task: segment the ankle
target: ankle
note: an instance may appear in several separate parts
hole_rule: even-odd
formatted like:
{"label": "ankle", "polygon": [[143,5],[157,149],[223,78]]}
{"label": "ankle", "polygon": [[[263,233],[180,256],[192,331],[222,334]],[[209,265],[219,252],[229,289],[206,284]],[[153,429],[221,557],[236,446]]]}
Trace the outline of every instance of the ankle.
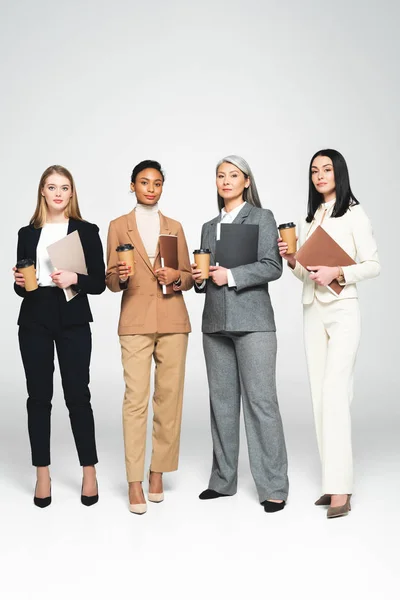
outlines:
{"label": "ankle", "polygon": [[128,492],[129,494],[130,502],[133,503],[145,503],[144,492],[143,493],[142,483],[141,481],[137,481],[135,482],[129,482],[128,486],[129,488]]}
{"label": "ankle", "polygon": [[84,466],[82,469],[83,474],[83,478],[92,479],[96,479],[96,470],[94,466]]}
{"label": "ankle", "polygon": [[45,467],[38,467],[36,468],[36,472],[37,480],[50,480],[50,474],[49,467],[47,466]]}

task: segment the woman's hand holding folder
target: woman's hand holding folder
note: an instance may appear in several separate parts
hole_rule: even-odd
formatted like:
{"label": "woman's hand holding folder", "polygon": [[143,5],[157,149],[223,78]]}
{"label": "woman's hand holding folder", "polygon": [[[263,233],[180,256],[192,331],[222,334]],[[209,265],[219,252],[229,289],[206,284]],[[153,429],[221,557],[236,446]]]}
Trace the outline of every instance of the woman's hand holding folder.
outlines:
{"label": "woman's hand holding folder", "polygon": [[158,280],[161,285],[170,285],[179,280],[180,276],[180,272],[178,270],[168,267],[163,267],[158,269],[154,272]]}
{"label": "woman's hand holding folder", "polygon": [[323,286],[327,286],[331,284],[333,280],[339,279],[340,271],[339,267],[315,266],[306,266],[307,270],[310,271],[310,278],[314,281],[319,285]]}
{"label": "woman's hand holding folder", "polygon": [[218,286],[222,286],[227,284],[228,282],[228,269],[225,268],[221,266],[211,266],[209,267],[210,275],[211,280],[212,279],[213,283],[217,285]]}

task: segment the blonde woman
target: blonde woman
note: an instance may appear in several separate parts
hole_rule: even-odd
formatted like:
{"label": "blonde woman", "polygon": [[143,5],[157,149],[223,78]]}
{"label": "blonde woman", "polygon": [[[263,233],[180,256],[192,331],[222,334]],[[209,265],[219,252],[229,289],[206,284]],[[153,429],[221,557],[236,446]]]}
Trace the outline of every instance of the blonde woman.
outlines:
{"label": "blonde woman", "polygon": [[[83,468],[81,502],[88,507],[98,502],[98,494],[95,465],[98,461],[96,449],[94,423],[89,390],[89,370],[91,351],[91,333],[89,324],[92,320],[87,294],[101,294],[105,288],[105,267],[98,227],[82,219],[74,181],[70,172],[62,166],[56,165],[48,168],[41,177],[38,188],[37,206],[29,225],[21,228],[18,235],[17,260],[32,259],[36,267],[36,274],[39,286],[37,290],[27,292],[24,277],[14,266],[15,291],[23,299],[18,321],[20,350],[25,371],[28,393],[27,407],[28,415],[28,425],[33,464],[37,470],[37,480],[34,497],[34,504],[43,509],[51,504],[50,454],[50,421],[53,390],[54,348],[56,348],[65,398],[80,464]],[[84,275],[62,270],[54,270],[46,247],[74,231],[78,231],[83,247],[88,274]],[[78,293],[69,303],[63,290],[71,286]]]}

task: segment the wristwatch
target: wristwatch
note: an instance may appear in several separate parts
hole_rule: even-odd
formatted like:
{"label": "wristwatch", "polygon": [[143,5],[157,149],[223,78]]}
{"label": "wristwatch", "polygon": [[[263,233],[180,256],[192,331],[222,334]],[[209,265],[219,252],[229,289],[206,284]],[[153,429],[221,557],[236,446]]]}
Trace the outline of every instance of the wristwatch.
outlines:
{"label": "wristwatch", "polygon": [[180,286],[181,284],[181,277],[179,276],[177,280],[173,282],[175,284],[173,285]]}
{"label": "wristwatch", "polygon": [[345,283],[345,279],[344,274],[342,267],[338,266],[339,271],[339,275],[337,279],[338,283],[341,284]]}

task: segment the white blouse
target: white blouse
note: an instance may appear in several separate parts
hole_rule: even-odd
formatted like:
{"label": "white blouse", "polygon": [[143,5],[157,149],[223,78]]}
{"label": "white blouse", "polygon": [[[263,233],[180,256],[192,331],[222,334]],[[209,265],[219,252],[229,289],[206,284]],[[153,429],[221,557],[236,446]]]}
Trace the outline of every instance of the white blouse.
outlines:
{"label": "white blouse", "polygon": [[46,223],[43,227],[40,236],[37,248],[36,265],[36,273],[39,286],[44,287],[56,287],[50,276],[58,266],[52,264],[47,251],[48,246],[66,236],[68,231],[68,220],[64,223]]}

